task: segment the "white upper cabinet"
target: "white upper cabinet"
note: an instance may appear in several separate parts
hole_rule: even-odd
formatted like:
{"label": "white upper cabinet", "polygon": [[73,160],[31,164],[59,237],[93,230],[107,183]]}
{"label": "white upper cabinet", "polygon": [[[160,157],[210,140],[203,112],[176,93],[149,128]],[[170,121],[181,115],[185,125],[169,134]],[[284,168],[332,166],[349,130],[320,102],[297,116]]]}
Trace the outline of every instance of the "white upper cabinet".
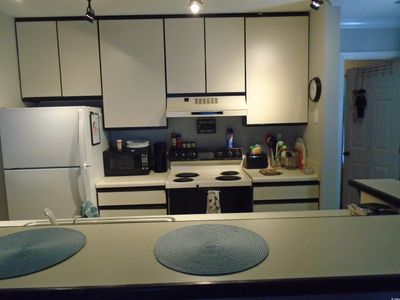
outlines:
{"label": "white upper cabinet", "polygon": [[105,122],[105,127],[110,128],[133,127],[153,127],[166,126],[166,101],[163,23],[163,19],[139,19],[135,20],[99,20],[101,62],[103,85],[103,98]]}
{"label": "white upper cabinet", "polygon": [[17,22],[16,26],[18,46],[18,52],[22,93],[22,97],[54,97],[61,96],[60,74],[57,41],[56,21],[50,22]]}
{"label": "white upper cabinet", "polygon": [[167,93],[205,93],[205,68],[204,33],[204,18],[180,18],[178,19],[165,19],[166,50],[167,86]]}
{"label": "white upper cabinet", "polygon": [[293,123],[306,123],[308,119],[308,100],[307,96],[308,70],[308,16],[291,16],[289,17],[258,17],[246,18],[246,57],[247,103],[248,107],[247,124],[270,124]]}
{"label": "white upper cabinet", "polygon": [[97,22],[91,23],[85,21],[58,21],[59,44],[61,75],[63,96],[86,96],[101,95],[100,62],[98,45]]}
{"label": "white upper cabinet", "polygon": [[96,23],[91,24],[85,21],[48,21],[38,22],[16,22],[17,30],[18,48],[21,82],[22,97],[49,97],[72,96],[101,96],[100,66],[97,28]]}
{"label": "white upper cabinet", "polygon": [[240,17],[233,18],[205,18],[206,38],[206,62],[207,84],[207,92],[211,93],[216,92],[245,92],[245,61],[244,46],[244,18]]}

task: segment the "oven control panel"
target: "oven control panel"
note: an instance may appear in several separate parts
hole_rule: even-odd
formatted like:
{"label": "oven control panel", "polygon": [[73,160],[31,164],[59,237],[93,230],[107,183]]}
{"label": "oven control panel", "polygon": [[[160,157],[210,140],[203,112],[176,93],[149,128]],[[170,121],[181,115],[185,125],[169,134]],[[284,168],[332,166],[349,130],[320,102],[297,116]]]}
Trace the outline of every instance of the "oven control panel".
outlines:
{"label": "oven control panel", "polygon": [[219,160],[242,160],[242,148],[211,148],[206,149],[192,148],[186,149],[188,148],[171,148],[169,152],[169,157],[170,161],[186,161]]}

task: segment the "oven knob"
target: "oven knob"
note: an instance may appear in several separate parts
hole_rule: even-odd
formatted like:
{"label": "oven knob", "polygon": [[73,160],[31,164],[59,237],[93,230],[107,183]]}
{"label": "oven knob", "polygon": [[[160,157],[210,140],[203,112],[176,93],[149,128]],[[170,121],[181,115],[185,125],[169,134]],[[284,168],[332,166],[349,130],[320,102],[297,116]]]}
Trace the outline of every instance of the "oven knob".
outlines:
{"label": "oven knob", "polygon": [[233,154],[232,150],[229,150],[227,154],[228,158],[228,159],[232,159],[233,155]]}
{"label": "oven knob", "polygon": [[216,158],[219,159],[220,159],[224,156],[223,155],[222,151],[218,151],[216,154]]}

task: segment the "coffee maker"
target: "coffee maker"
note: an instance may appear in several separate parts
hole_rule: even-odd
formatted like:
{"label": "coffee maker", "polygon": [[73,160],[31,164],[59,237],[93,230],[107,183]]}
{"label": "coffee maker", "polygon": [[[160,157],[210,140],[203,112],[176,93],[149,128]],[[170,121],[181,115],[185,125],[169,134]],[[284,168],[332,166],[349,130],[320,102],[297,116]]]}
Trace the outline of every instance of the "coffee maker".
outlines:
{"label": "coffee maker", "polygon": [[154,145],[154,172],[158,173],[162,173],[167,171],[167,150],[166,143],[164,142],[155,142]]}

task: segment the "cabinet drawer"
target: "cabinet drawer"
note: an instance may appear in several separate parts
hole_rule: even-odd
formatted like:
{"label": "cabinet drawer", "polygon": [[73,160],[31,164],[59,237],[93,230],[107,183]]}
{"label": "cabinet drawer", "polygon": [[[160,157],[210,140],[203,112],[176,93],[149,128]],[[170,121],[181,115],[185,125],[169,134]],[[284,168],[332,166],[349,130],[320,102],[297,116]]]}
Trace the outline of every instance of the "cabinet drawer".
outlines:
{"label": "cabinet drawer", "polygon": [[98,202],[99,206],[106,206],[129,205],[135,205],[158,204],[166,204],[166,195],[165,190],[152,190],[148,191],[131,191],[109,192],[98,192]]}
{"label": "cabinet drawer", "polygon": [[318,210],[318,202],[293,203],[289,203],[269,204],[257,204],[255,201],[253,208],[254,212],[268,212],[289,211],[294,211],[313,210]]}
{"label": "cabinet drawer", "polygon": [[167,211],[165,207],[164,209],[118,209],[114,210],[114,209],[110,210],[108,209],[102,210],[101,208],[100,212],[100,216],[103,217],[110,217],[131,216],[140,216],[161,215],[167,215]]}
{"label": "cabinet drawer", "polygon": [[300,185],[298,186],[281,186],[259,187],[254,187],[253,192],[253,198],[256,202],[256,200],[271,200],[294,199],[315,199],[319,198],[319,185]]}

